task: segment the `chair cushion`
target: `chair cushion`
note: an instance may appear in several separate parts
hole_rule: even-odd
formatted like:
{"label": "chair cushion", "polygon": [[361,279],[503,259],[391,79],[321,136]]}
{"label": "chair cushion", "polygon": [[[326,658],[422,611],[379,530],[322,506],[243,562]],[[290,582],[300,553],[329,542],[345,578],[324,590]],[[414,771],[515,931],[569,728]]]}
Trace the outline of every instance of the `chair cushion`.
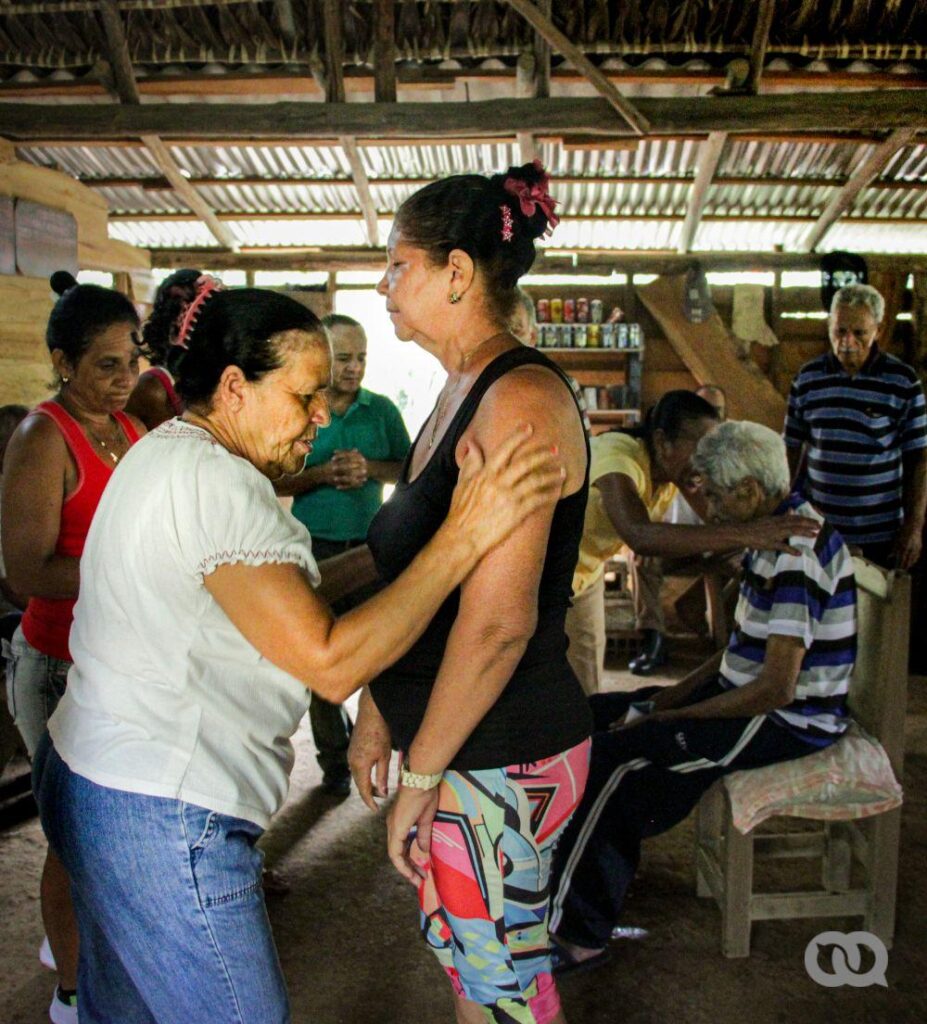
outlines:
{"label": "chair cushion", "polygon": [[826,820],[850,820],[876,815],[900,806],[902,799],[902,788],[896,779],[884,748],[854,721],[840,740],[807,756],[761,768],[732,773],[724,779],[732,810],[733,824],[744,835],[769,817],[779,815]]}

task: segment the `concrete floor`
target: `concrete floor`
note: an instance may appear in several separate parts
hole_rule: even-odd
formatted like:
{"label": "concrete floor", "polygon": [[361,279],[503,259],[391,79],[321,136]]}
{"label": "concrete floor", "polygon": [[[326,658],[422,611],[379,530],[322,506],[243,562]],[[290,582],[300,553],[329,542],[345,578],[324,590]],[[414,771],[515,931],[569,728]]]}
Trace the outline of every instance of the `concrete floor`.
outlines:
{"label": "concrete floor", "polygon": [[[648,939],[615,943],[613,962],[595,973],[565,979],[561,996],[571,1024],[741,1024],[747,1018],[751,1024],[873,1024],[927,1021],[927,931],[924,926],[927,891],[922,875],[927,849],[927,678],[912,679],[897,938],[889,960],[888,987],[824,989],[808,979],[802,959],[807,941],[827,927],[847,931],[859,927],[858,919],[755,924],[751,958],[729,962],[719,952],[720,917],[715,906],[694,896],[692,821],[646,844],[642,869],[628,904],[625,923],[648,929]],[[417,936],[414,893],[386,861],[383,819],[368,812],[355,795],[340,804],[321,794],[308,728],[298,732],[298,756],[290,797],[264,841],[268,865],[291,886],[288,895],[268,898],[270,911],[297,1024],[449,1024],[454,1019],[449,987]],[[0,832],[0,949],[5,967],[0,988],[0,1024],[37,1024],[46,1019],[53,982],[36,957],[42,934],[36,895],[44,842],[36,820]],[[677,678],[703,654],[694,642],[679,644],[665,679]],[[638,681],[620,669],[627,656],[611,656],[610,688],[631,689]]]}

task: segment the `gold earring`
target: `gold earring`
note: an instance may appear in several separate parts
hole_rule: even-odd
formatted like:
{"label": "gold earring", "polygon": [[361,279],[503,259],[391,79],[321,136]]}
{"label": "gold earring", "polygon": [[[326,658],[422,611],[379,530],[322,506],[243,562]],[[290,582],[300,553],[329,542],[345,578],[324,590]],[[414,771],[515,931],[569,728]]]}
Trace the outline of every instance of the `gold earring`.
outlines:
{"label": "gold earring", "polygon": [[460,301],[461,295],[456,291],[452,291],[449,297],[449,302],[452,304],[456,304]]}

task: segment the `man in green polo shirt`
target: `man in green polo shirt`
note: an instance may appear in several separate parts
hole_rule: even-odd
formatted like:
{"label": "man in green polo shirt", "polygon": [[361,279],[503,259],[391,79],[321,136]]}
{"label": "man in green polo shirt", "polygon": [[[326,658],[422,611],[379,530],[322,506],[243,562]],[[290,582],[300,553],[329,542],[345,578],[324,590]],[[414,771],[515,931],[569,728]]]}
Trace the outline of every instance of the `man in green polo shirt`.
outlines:
{"label": "man in green polo shirt", "polygon": [[[295,495],[291,513],[307,526],[312,538],[313,553],[319,562],[365,542],[368,527],[383,501],[383,484],[395,482],[411,441],[398,409],[389,399],[361,387],[366,367],[367,338],[359,322],[343,314],[331,314],[322,320],[330,334],[333,351],[332,384],[328,391],[331,425],[320,429],[302,473],[278,486],[278,493]],[[345,710],[314,695],[310,707],[310,720],[323,774],[323,788],[336,795],[347,795],[350,789],[350,774],[346,759],[351,723]]]}

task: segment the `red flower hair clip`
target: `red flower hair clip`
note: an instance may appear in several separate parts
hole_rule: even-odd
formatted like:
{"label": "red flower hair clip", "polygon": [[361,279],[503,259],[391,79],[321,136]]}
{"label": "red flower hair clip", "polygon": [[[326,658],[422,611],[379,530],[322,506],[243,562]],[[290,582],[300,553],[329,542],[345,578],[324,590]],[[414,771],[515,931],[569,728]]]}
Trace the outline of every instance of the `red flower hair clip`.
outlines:
{"label": "red flower hair clip", "polygon": [[194,284],[195,294],[193,299],[182,307],[177,322],[177,330],[171,344],[186,349],[188,348],[187,339],[204,304],[215,292],[223,290],[223,286],[220,281],[208,274],[204,274],[197,278]]}
{"label": "red flower hair clip", "polygon": [[534,165],[540,175],[540,181],[530,185],[524,180],[510,176],[503,182],[503,189],[519,200],[521,211],[527,218],[533,216],[539,206],[549,223],[543,235],[549,236],[561,219],[555,212],[556,200],[548,193],[550,178],[540,161],[536,159]]}

